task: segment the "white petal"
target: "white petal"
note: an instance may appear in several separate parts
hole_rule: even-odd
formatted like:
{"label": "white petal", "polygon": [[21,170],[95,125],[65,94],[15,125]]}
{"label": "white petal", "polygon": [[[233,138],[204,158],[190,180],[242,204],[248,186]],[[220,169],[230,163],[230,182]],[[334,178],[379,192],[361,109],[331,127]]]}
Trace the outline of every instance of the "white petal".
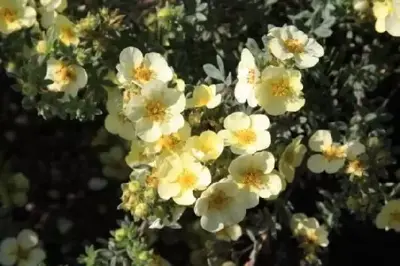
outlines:
{"label": "white petal", "polygon": [[212,109],[216,107],[220,104],[222,99],[222,95],[220,94],[218,94],[214,97],[213,97],[211,101],[206,105],[208,107],[206,108]]}
{"label": "white petal", "polygon": [[222,230],[224,227],[224,223],[223,225],[222,219],[220,214],[216,212],[212,212],[214,213],[208,213],[208,214],[201,217],[200,221],[201,227],[205,230],[213,233]]}
{"label": "white petal", "polygon": [[326,163],[325,170],[325,172],[330,174],[335,173],[340,170],[343,166],[345,162],[345,159],[336,159]]}
{"label": "white petal", "polygon": [[134,47],[127,47],[121,51],[119,58],[120,62],[123,66],[123,67],[127,67],[131,69],[130,70],[134,67],[139,67],[143,60],[143,55],[141,51],[138,49]]}
{"label": "white petal", "polygon": [[247,102],[249,106],[253,108],[259,105],[258,102],[257,98],[256,97],[254,89],[252,88],[248,95]]}
{"label": "white petal", "polygon": [[271,142],[271,137],[270,132],[266,131],[259,131],[261,132],[257,132],[257,138],[255,146],[258,151],[266,149],[270,146]]}
{"label": "white petal", "polygon": [[167,200],[178,195],[180,191],[180,187],[179,184],[175,183],[167,183],[161,182],[158,186],[158,193],[161,199]]}
{"label": "white petal", "polygon": [[269,44],[269,48],[271,52],[274,56],[280,60],[285,60],[289,59],[293,57],[293,54],[289,52],[288,53],[286,49],[283,45],[281,41],[277,38],[274,38],[270,40]]}
{"label": "white petal", "polygon": [[136,124],[136,133],[138,137],[147,142],[153,142],[159,139],[162,135],[161,129],[159,125],[146,118],[144,118],[139,120]]}
{"label": "white petal", "polygon": [[352,141],[347,144],[348,148],[347,147],[348,157],[350,159],[356,159],[357,156],[362,154],[365,153],[366,149],[366,148],[363,144],[358,141]]}
{"label": "white petal", "polygon": [[0,245],[0,264],[6,266],[10,266],[14,265],[17,259],[18,245],[16,238],[7,238],[3,239]]}
{"label": "white petal", "polygon": [[26,250],[30,249],[37,245],[39,243],[39,239],[37,234],[33,231],[29,229],[25,229],[21,231],[20,232],[17,237],[17,241],[20,247]]}
{"label": "white petal", "polygon": [[318,63],[319,59],[320,58],[318,58],[306,53],[303,53],[295,55],[295,59],[296,65],[299,69],[304,69],[313,67]]}
{"label": "white petal", "polygon": [[274,169],[275,165],[275,159],[272,153],[265,151],[261,152],[258,152],[251,156],[252,162],[252,164],[254,167],[263,171],[263,173],[269,173]]}
{"label": "white petal", "polygon": [[251,121],[249,116],[242,112],[234,112],[225,118],[224,123],[224,128],[235,131],[249,128],[251,124]]}
{"label": "white petal", "polygon": [[326,159],[320,154],[315,154],[310,156],[307,162],[307,166],[310,171],[314,173],[321,173],[325,170],[327,163]]}
{"label": "white petal", "polygon": [[235,85],[234,95],[236,99],[239,103],[245,103],[248,97],[250,90],[254,89],[252,85],[247,83],[247,82],[240,81]]}
{"label": "white petal", "polygon": [[28,259],[31,263],[35,263],[35,265],[36,265],[42,262],[46,257],[46,253],[42,250],[44,249],[38,248],[33,248],[29,253]]}
{"label": "white petal", "polygon": [[269,128],[270,126],[270,121],[268,117],[268,116],[261,114],[253,114],[255,115],[250,115],[251,123],[251,127],[258,130],[265,130]]}
{"label": "white petal", "polygon": [[187,190],[185,191],[177,196],[176,195],[173,199],[176,204],[184,206],[188,206],[193,204],[194,202],[195,204],[196,199],[193,194],[193,191],[191,190]]}
{"label": "white petal", "polygon": [[176,132],[183,127],[185,122],[183,116],[180,114],[178,114],[171,117],[165,121],[161,122],[160,127],[161,131],[163,135],[169,135]]}
{"label": "white petal", "polygon": [[316,152],[320,152],[324,146],[328,146],[332,144],[332,138],[331,134],[329,130],[317,130],[310,138],[308,142],[310,149]]}
{"label": "white petal", "polygon": [[146,53],[144,61],[145,59],[146,64],[149,64],[151,70],[152,70],[157,73],[156,74],[158,80],[165,82],[171,81],[173,77],[173,73],[171,69],[165,59],[161,54],[152,52],[150,53]]}
{"label": "white petal", "polygon": [[37,16],[36,10],[32,7],[27,6],[27,7],[24,8],[23,13],[23,17],[21,20],[21,24],[26,27],[31,27],[36,21],[36,14]]}
{"label": "white petal", "polygon": [[391,35],[395,37],[400,37],[400,18],[394,11],[393,13],[386,17],[386,31]]}
{"label": "white petal", "polygon": [[275,173],[268,174],[267,177],[267,183],[265,187],[266,188],[259,191],[259,196],[266,199],[270,198],[270,197],[278,195],[282,190],[283,188],[282,180],[280,176],[277,173],[273,172]]}
{"label": "white petal", "polygon": [[316,39],[310,38],[307,43],[306,49],[305,49],[307,53],[313,56],[317,57],[321,57],[324,55],[324,51],[323,47],[315,40]]}
{"label": "white petal", "polygon": [[245,209],[249,209],[255,207],[259,204],[259,195],[247,189],[240,189],[239,195],[237,197],[238,200],[242,205]]}
{"label": "white petal", "polygon": [[287,101],[285,104],[286,110],[289,112],[296,112],[300,110],[304,105],[305,103],[305,99],[302,97],[298,97],[296,98],[290,99],[290,101]]}
{"label": "white petal", "polygon": [[245,217],[246,213],[246,209],[241,206],[237,206],[236,204],[231,204],[224,212],[225,217],[227,217],[227,221],[224,223],[227,225],[232,225],[241,222]]}
{"label": "white petal", "polygon": [[72,67],[74,68],[76,75],[77,73],[76,80],[76,85],[79,89],[85,87],[88,81],[88,76],[86,70],[80,66],[75,65],[75,66]]}
{"label": "white petal", "polygon": [[194,213],[198,216],[200,216],[205,215],[208,209],[209,203],[208,199],[206,198],[199,198],[197,200],[193,209],[194,209]]}

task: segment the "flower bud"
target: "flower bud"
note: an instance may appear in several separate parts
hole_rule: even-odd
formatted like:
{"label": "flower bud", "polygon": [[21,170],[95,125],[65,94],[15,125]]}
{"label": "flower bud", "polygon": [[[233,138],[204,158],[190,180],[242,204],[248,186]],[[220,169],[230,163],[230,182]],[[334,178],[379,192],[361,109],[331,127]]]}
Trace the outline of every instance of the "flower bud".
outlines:
{"label": "flower bud", "polygon": [[148,215],[149,209],[149,208],[147,204],[143,203],[138,203],[140,204],[136,205],[134,212],[134,216],[139,217],[137,218],[142,218],[146,217],[147,213]]}
{"label": "flower bud", "polygon": [[45,54],[47,51],[47,42],[43,40],[40,40],[36,45],[35,49],[38,54]]}

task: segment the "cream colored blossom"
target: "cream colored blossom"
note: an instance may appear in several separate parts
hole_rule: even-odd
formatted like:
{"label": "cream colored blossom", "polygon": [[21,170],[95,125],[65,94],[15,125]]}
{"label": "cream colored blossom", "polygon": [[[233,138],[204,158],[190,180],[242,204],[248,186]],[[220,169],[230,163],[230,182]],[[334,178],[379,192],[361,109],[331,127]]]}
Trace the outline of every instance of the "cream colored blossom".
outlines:
{"label": "cream colored blossom", "polygon": [[192,98],[188,99],[187,102],[187,108],[191,108],[195,107],[197,108],[206,106],[208,109],[212,109],[218,106],[221,102],[221,94],[216,94],[216,87],[217,86],[213,85],[208,86],[203,84],[199,86],[196,86],[194,89]]}
{"label": "cream colored blossom", "polygon": [[225,227],[221,230],[215,233],[217,239],[225,241],[237,241],[240,237],[242,234],[242,229],[239,224],[234,224],[234,225],[226,227]]}
{"label": "cream colored blossom", "polygon": [[271,29],[268,34],[268,40],[269,38],[268,46],[272,54],[278,59],[283,61],[293,59],[297,67],[301,69],[308,68],[315,66],[318,62],[320,57],[324,56],[324,51],[322,46],[313,38],[309,38],[305,33],[299,30],[294,26],[286,26],[281,27],[275,27]]}
{"label": "cream colored blossom", "polygon": [[382,33],[386,31],[391,35],[396,37],[400,36],[400,0],[373,0],[373,13],[376,19],[375,28],[377,32]]}
{"label": "cream colored blossom", "polygon": [[0,32],[4,34],[9,34],[16,31],[20,30],[23,28],[28,28],[32,26],[36,21],[36,16],[37,14],[34,8],[30,6],[27,6],[28,2],[27,0],[2,0],[0,3]]}
{"label": "cream colored blossom", "polygon": [[255,86],[259,83],[260,79],[260,72],[256,65],[255,58],[247,48],[244,48],[241,53],[241,59],[239,63],[237,71],[238,73],[238,81],[235,87],[234,95],[236,99],[239,103],[243,103],[247,102],[250,107],[256,107],[258,104],[257,100],[255,96]]}
{"label": "cream colored blossom", "polygon": [[333,143],[332,138],[330,131],[326,130],[318,130],[309,138],[309,146],[311,150],[318,153],[310,156],[307,162],[307,165],[310,171],[314,173],[320,173],[324,172],[331,174],[336,172],[340,170],[344,165],[347,154],[347,147],[338,143]]}
{"label": "cream colored blossom", "polygon": [[257,86],[255,91],[257,100],[260,106],[270,115],[281,115],[287,112],[297,112],[304,106],[305,102],[302,91],[303,87],[301,80],[301,73],[296,70],[286,69],[282,67],[275,67],[271,66],[264,69],[262,73],[261,82]]}
{"label": "cream colored blossom", "polygon": [[164,176],[160,180],[158,187],[158,193],[160,197],[165,200],[172,198],[176,204],[186,206],[194,203],[196,199],[193,194],[193,190],[204,190],[211,182],[211,174],[207,167],[196,161],[194,157],[188,153],[183,153],[179,155],[172,155],[166,158],[165,159],[165,164],[168,164],[167,170]]}
{"label": "cream colored blossom", "polygon": [[323,247],[327,247],[329,243],[328,236],[328,232],[324,226],[320,226],[318,220],[313,217],[309,218],[305,214],[301,213],[297,213],[292,216],[291,223],[291,227],[293,234],[301,240],[304,244],[308,244],[315,245]]}
{"label": "cream colored blossom", "polygon": [[307,151],[306,145],[301,144],[301,139],[302,141],[303,136],[299,136],[292,140],[292,141],[285,149],[281,155],[279,159],[279,171],[285,178],[288,183],[292,182],[295,176],[295,168],[299,167],[303,160],[304,156]]}
{"label": "cream colored blossom", "polygon": [[389,201],[388,201],[385,206],[383,206],[381,210],[377,216],[375,221],[377,228],[382,229],[388,230],[392,229],[397,232],[400,232],[400,200],[398,199],[394,199]]}
{"label": "cream colored blossom", "polygon": [[203,162],[211,160],[216,160],[221,154],[224,148],[224,139],[212,131],[208,130],[201,133],[200,136],[193,136],[187,141],[186,145],[186,149],[191,152],[194,157],[199,160]]}
{"label": "cream colored blossom", "polygon": [[39,12],[41,16],[41,20],[40,20],[42,27],[47,28],[54,24],[59,13],[63,12],[67,7],[68,5],[67,0],[40,0],[40,3],[43,7],[39,8]]}
{"label": "cream colored blossom", "polygon": [[361,160],[360,156],[365,153],[366,149],[365,145],[364,145],[358,141],[352,141],[347,144],[347,157],[348,161],[345,170],[346,173],[349,174],[359,177],[363,176],[365,173],[366,166],[364,162]]}
{"label": "cream colored blossom", "polygon": [[43,262],[46,257],[45,251],[39,247],[38,248],[39,240],[37,234],[31,230],[25,229],[20,231],[16,238],[11,237],[3,239],[0,245],[0,264],[4,266],[10,266],[14,265],[23,266],[38,265]]}
{"label": "cream colored blossom", "polygon": [[165,83],[155,80],[144,86],[139,95],[133,95],[129,101],[125,110],[125,114],[133,121],[136,122],[135,126],[138,137],[147,142],[153,142],[158,140],[162,135],[169,135],[176,132],[184,126],[184,119],[181,113],[185,109],[186,100],[183,94],[179,91],[167,88]]}
{"label": "cream colored blossom", "polygon": [[363,12],[367,11],[370,7],[370,4],[368,0],[353,0],[353,9],[358,12]]}
{"label": "cream colored blossom", "polygon": [[162,55],[154,52],[148,53],[143,56],[142,52],[138,49],[134,47],[128,47],[123,49],[119,57],[119,64],[115,67],[118,71],[117,77],[120,83],[134,83],[140,86],[145,85],[151,81],[155,80],[159,80],[165,83],[172,80],[173,76],[173,72],[166,61]]}
{"label": "cream colored blossom", "polygon": [[251,208],[253,204],[248,202],[246,197],[243,197],[243,194],[234,181],[224,179],[212,184],[206,190],[202,192],[201,197],[197,199],[194,207],[194,211],[197,216],[201,216],[200,223],[201,227],[206,230],[214,233],[219,231],[226,227],[231,226],[238,223],[244,219],[246,214],[246,209]]}
{"label": "cream colored blossom", "polygon": [[55,32],[61,42],[62,43],[67,46],[71,46],[72,45],[77,46],[80,42],[76,25],[65,16],[63,15],[58,15],[55,19]]}
{"label": "cream colored blossom", "polygon": [[125,161],[129,167],[133,168],[136,166],[144,164],[147,165],[152,165],[155,161],[155,154],[148,153],[146,150],[147,146],[145,142],[135,137],[135,138],[131,140],[131,144],[129,154],[125,157]]}
{"label": "cream colored blossom", "polygon": [[271,142],[271,138],[270,134],[267,130],[270,125],[269,119],[266,115],[258,114],[251,115],[249,116],[242,112],[234,112],[226,117],[224,120],[224,130],[219,131],[217,134],[223,138],[226,146],[230,146],[231,151],[236,154],[251,154],[257,151],[263,150],[269,147]]}
{"label": "cream colored blossom", "polygon": [[251,208],[259,204],[259,197],[266,199],[276,198],[277,195],[283,190],[283,185],[282,180],[277,171],[273,171],[275,164],[275,159],[271,152],[262,151],[264,152],[258,152],[254,154],[248,154],[242,155],[234,159],[229,166],[228,170],[230,175],[229,178],[238,184],[240,188],[245,190],[245,196],[249,197],[248,202],[252,202]]}
{"label": "cream colored blossom", "polygon": [[69,64],[60,60],[57,60],[51,57],[47,62],[47,70],[46,74],[45,79],[53,81],[53,83],[47,86],[48,90],[55,92],[64,92],[65,96],[77,97],[78,91],[86,86],[88,79],[86,71],[83,67],[73,64]]}
{"label": "cream colored blossom", "polygon": [[168,135],[164,135],[154,142],[146,142],[146,152],[150,154],[162,153],[161,156],[165,155],[166,156],[172,153],[180,153],[184,149],[186,142],[191,135],[191,129],[190,124],[185,121],[184,126],[174,133]]}
{"label": "cream colored blossom", "polygon": [[132,140],[136,138],[136,134],[135,130],[134,123],[125,116],[123,112],[123,97],[120,91],[113,89],[114,90],[109,90],[108,95],[107,104],[106,102],[107,111],[109,112],[104,121],[106,130],[113,134],[118,135],[122,138],[128,140]]}

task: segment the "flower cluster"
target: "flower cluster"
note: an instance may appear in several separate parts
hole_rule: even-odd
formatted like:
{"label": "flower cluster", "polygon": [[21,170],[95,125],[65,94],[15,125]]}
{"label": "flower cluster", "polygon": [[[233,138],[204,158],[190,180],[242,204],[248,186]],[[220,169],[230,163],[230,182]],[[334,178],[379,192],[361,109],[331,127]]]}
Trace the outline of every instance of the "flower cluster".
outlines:
{"label": "flower cluster", "polygon": [[[144,55],[138,48],[132,47],[125,48],[120,54],[116,77],[120,90],[109,89],[107,108],[109,112],[105,122],[106,130],[131,142],[131,149],[126,158],[127,164],[133,168],[132,176],[138,180],[123,185],[122,208],[132,213],[135,217],[147,218],[154,203],[145,199],[151,194],[152,199],[158,198],[163,201],[171,201],[180,206],[192,206],[196,215],[201,217],[200,222],[203,229],[215,233],[235,225],[245,218],[247,210],[257,206],[260,200],[274,200],[286,188],[286,182],[293,182],[295,168],[300,166],[306,151],[305,147],[301,142],[301,136],[288,146],[279,160],[279,169],[275,169],[276,157],[267,149],[271,146],[270,121],[268,114],[275,116],[300,110],[305,103],[300,70],[315,66],[324,52],[322,48],[317,42],[293,26],[273,27],[265,38],[265,51],[253,55],[247,48],[243,49],[238,67],[238,81],[233,94],[239,104],[247,103],[251,107],[261,106],[265,113],[247,113],[233,109],[221,118],[213,117],[211,121],[213,126],[206,128],[202,118],[195,123],[189,116],[195,112],[209,113],[216,115],[220,113],[224,95],[230,95],[229,88],[222,89],[213,84],[202,84],[194,86],[191,92],[185,90],[189,88],[178,78],[161,54],[152,52]],[[218,169],[222,164],[228,164],[225,171]],[[263,54],[268,55],[268,59],[264,60]]]}
{"label": "flower cluster", "polygon": [[294,235],[301,241],[304,246],[319,246],[324,247],[328,246],[329,241],[328,238],[328,233],[325,227],[320,225],[317,219],[313,218],[314,217],[308,218],[305,214],[301,213],[297,213],[292,216],[291,223],[291,228]]}

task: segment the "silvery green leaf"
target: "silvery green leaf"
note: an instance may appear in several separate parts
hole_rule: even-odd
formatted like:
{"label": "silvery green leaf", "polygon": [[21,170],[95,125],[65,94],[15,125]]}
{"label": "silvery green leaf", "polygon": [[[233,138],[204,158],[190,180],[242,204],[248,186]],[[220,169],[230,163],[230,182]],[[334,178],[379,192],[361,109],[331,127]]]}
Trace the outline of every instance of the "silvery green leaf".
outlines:
{"label": "silvery green leaf", "polygon": [[377,114],[375,113],[370,113],[366,115],[365,115],[364,119],[367,123],[368,122],[375,120],[377,118]]}
{"label": "silvery green leaf", "polygon": [[206,3],[201,3],[201,4],[197,6],[196,11],[198,12],[202,12],[203,11],[207,8],[208,4]]}
{"label": "silvery green leaf", "polygon": [[257,54],[261,53],[261,49],[259,47],[257,43],[254,39],[250,38],[248,38],[246,44],[246,46],[250,51],[253,55],[257,55]]}
{"label": "silvery green leaf", "polygon": [[203,64],[203,69],[206,74],[210,77],[221,81],[224,81],[224,77],[223,76],[220,72],[214,65],[210,64],[205,64],[204,66]]}
{"label": "silvery green leaf", "polygon": [[278,0],[267,0],[266,3],[267,6],[270,5],[277,3]]}
{"label": "silvery green leaf", "polygon": [[221,74],[223,75],[221,76],[225,76],[224,64],[222,58],[218,55],[217,54],[216,58],[218,66],[219,69]]}
{"label": "silvery green leaf", "polygon": [[232,83],[232,77],[231,73],[229,73],[225,81],[225,85],[228,86],[230,86]]}
{"label": "silvery green leaf", "polygon": [[204,14],[200,13],[196,13],[195,16],[196,14],[197,21],[204,22],[202,21],[207,21],[207,18]]}
{"label": "silvery green leaf", "polygon": [[333,33],[331,29],[327,28],[323,25],[320,26],[316,29],[314,31],[315,34],[320,37],[325,38],[326,38],[332,35],[332,33]]}

